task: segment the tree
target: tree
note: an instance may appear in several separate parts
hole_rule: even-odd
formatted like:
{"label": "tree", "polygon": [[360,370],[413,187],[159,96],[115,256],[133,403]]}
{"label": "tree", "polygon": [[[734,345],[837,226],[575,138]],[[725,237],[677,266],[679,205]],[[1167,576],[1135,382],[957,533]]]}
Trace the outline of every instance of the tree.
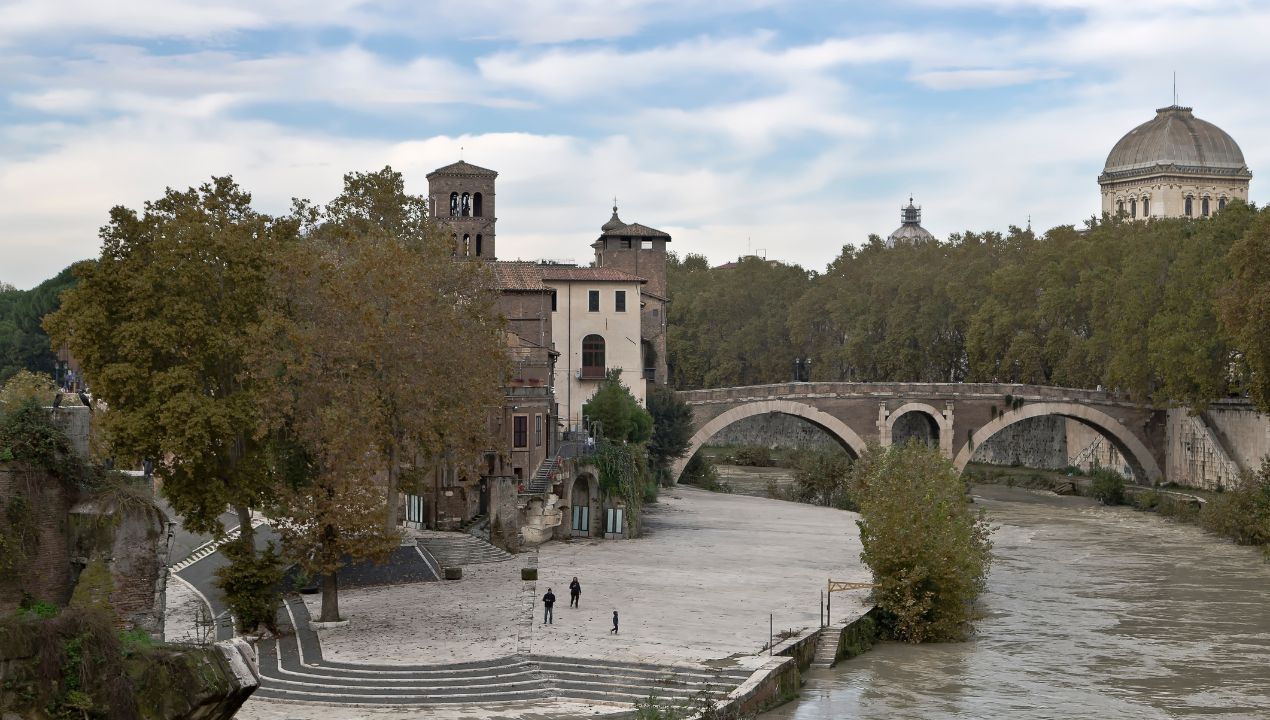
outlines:
{"label": "tree", "polygon": [[1243,385],[1261,411],[1270,413],[1270,267],[1266,260],[1270,257],[1270,211],[1262,210],[1243,236],[1229,248],[1228,261],[1233,277],[1219,295],[1219,312],[1222,325],[1231,336],[1240,351],[1237,363],[1243,371]]}
{"label": "tree", "polygon": [[6,381],[0,389],[0,413],[15,407],[28,400],[33,400],[42,406],[51,404],[57,391],[52,378],[47,375],[20,370]]}
{"label": "tree", "polygon": [[961,639],[972,616],[972,603],[984,588],[991,559],[990,527],[981,514],[977,515],[968,506],[965,484],[956,469],[934,449],[914,443],[884,449],[872,448],[855,464],[852,481],[860,505],[861,559],[872,571],[877,585],[873,595],[896,639],[907,642],[946,641]]}
{"label": "tree", "polygon": [[41,324],[45,315],[59,308],[61,293],[76,283],[72,268],[66,268],[56,276],[27,291],[16,290],[11,286],[0,290],[0,385],[21,369],[53,375],[57,368],[57,358],[53,351],[49,338]]}
{"label": "tree", "polygon": [[229,177],[218,177],[199,187],[181,191],[168,189],[160,199],[145,203],[142,213],[116,206],[101,234],[103,244],[99,260],[74,266],[79,285],[63,294],[61,308],[44,321],[55,343],[67,343],[91,384],[93,395],[109,408],[101,417],[112,454],[138,463],[144,458],[155,459],[163,493],[191,530],[222,534],[220,515],[228,504],[237,512],[245,555],[255,548],[250,508],[263,506],[272,496],[260,432],[262,421],[258,377],[246,357],[257,338],[262,309],[268,304],[269,280],[278,251],[294,240],[293,227],[253,211],[249,195]]}
{"label": "tree", "polygon": [[649,439],[653,428],[653,418],[638,402],[620,379],[620,371],[610,370],[605,380],[583,407],[583,414],[593,429],[597,428],[603,437],[615,443],[642,443]]}
{"label": "tree", "polygon": [[670,475],[672,461],[683,456],[689,446],[693,432],[691,408],[671,389],[663,385],[650,385],[647,402],[648,412],[652,419],[653,429],[647,444],[647,451],[655,478],[663,485],[671,485],[674,480]]}
{"label": "tree", "polygon": [[804,451],[797,456],[795,467],[795,478],[799,500],[818,505],[836,507],[846,510],[858,510],[857,504],[850,490],[851,457],[841,449]]}
{"label": "tree", "polygon": [[278,303],[257,345],[260,366],[270,368],[271,430],[302,449],[307,458],[279,498],[278,514],[286,520],[284,552],[323,577],[323,620],[338,619],[338,569],[346,559],[383,558],[397,542],[397,492],[403,464],[432,467],[437,474],[489,447],[488,412],[499,405],[507,358],[490,272],[484,264],[455,259],[450,241],[429,223],[424,198],[406,195],[401,174],[387,168],[375,173],[346,174],[344,192],[322,209],[300,202],[293,218],[304,241],[293,247],[274,278]]}

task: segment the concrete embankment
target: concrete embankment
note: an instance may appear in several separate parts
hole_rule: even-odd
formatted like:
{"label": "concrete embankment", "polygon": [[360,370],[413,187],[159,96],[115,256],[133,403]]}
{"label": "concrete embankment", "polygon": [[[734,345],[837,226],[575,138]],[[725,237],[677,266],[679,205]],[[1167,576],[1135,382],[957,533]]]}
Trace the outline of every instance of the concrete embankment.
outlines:
{"label": "concrete embankment", "polygon": [[876,607],[849,621],[821,629],[808,630],[773,647],[771,659],[756,671],[743,683],[717,704],[715,710],[718,717],[728,719],[750,717],[796,698],[803,683],[803,673],[810,669],[830,642],[834,645],[832,657],[834,663],[857,656],[874,646],[880,640],[881,628]]}

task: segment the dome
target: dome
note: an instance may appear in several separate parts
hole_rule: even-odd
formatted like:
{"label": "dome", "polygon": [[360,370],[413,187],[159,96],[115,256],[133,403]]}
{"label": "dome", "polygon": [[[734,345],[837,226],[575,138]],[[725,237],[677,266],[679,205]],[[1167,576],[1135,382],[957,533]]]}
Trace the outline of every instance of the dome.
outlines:
{"label": "dome", "polygon": [[1242,152],[1236,142],[1223,130],[1213,124],[1195,117],[1190,107],[1173,106],[1159,109],[1155,118],[1135,128],[1119,140],[1109,154],[1100,181],[1144,174],[1167,168],[1169,172],[1242,177],[1250,177]]}
{"label": "dome", "polygon": [[625,226],[626,225],[618,216],[618,209],[615,203],[613,207],[613,213],[611,219],[602,226],[602,231],[606,233],[616,230]]}
{"label": "dome", "polygon": [[909,204],[901,209],[902,225],[886,238],[886,247],[893,247],[899,243],[917,244],[936,241],[935,237],[920,224],[921,216],[921,208],[913,204],[913,198],[910,197]]}

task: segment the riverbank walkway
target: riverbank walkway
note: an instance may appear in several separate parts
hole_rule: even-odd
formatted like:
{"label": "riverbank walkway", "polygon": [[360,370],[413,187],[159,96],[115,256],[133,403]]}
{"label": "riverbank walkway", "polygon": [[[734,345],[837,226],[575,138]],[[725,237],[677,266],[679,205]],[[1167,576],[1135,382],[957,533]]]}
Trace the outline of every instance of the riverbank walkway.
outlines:
{"label": "riverbank walkway", "polygon": [[[491,556],[464,567],[463,580],[357,588],[341,592],[341,609],[351,622],[345,627],[309,631],[306,620],[320,609],[316,595],[288,601],[282,619],[300,631],[259,644],[262,686],[237,715],[245,720],[394,718],[532,718],[622,715],[650,694],[673,700],[724,696],[769,661],[764,651],[771,625],[777,632],[815,630],[820,624],[820,593],[827,579],[868,581],[868,570],[859,564],[860,547],[854,514],[826,508],[675,487],[645,512],[645,536],[630,540],[580,540],[548,543],[536,551],[501,559]],[[861,598],[834,597],[835,624],[864,612]],[[550,586],[557,596],[553,623],[544,626],[540,598]],[[583,587],[579,609],[569,608],[568,584],[577,575]],[[537,565],[538,581],[521,581],[520,568]],[[620,613],[620,633],[610,633],[614,609]]]}

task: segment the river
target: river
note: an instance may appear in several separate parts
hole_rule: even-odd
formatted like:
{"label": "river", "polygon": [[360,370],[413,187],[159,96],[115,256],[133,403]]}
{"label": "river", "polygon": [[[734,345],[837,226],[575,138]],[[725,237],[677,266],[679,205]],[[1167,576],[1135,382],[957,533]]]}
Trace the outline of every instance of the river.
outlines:
{"label": "river", "polygon": [[765,720],[844,718],[1181,718],[1185,717],[1270,718],[1270,568],[1257,550],[1233,545],[1199,529],[1125,508],[1107,508],[1086,499],[991,486],[977,486],[973,493],[994,524],[994,561],[973,639],[967,642],[916,646],[888,642],[831,670],[810,670],[800,699],[764,715]]}

